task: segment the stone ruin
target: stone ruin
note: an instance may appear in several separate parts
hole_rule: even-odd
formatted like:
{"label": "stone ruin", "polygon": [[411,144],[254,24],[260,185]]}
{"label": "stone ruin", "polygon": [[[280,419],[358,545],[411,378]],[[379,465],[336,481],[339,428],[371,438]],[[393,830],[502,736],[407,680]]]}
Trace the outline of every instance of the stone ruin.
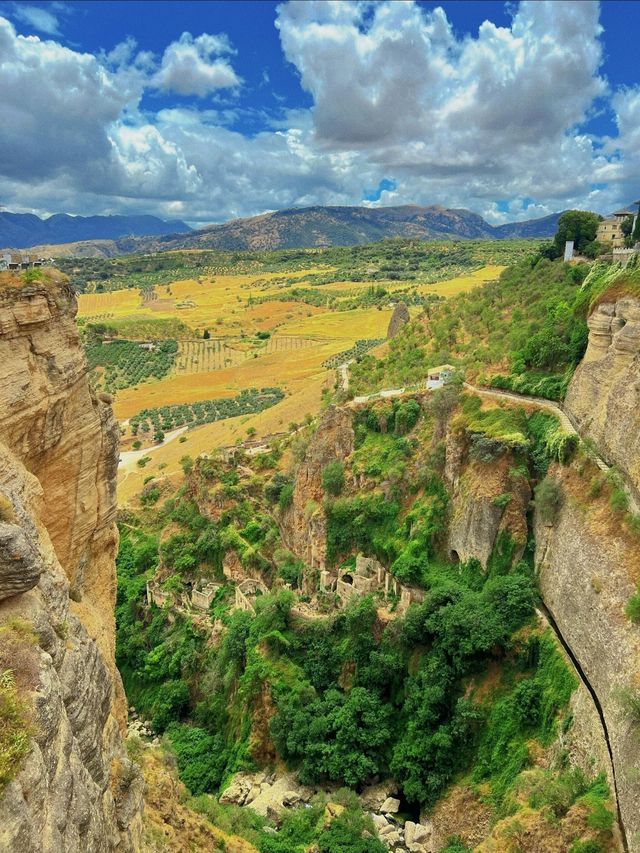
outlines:
{"label": "stone ruin", "polygon": [[383,592],[386,596],[390,593],[400,598],[396,610],[398,614],[404,614],[412,602],[421,602],[424,598],[424,590],[401,584],[380,562],[373,558],[358,554],[356,558],[356,563],[353,569],[340,569],[337,575],[327,570],[320,571],[320,588],[325,591],[335,591],[340,597],[344,604],[355,595],[363,595],[374,592]]}
{"label": "stone ruin", "polygon": [[252,578],[248,578],[239,583],[236,587],[235,592],[235,603],[234,608],[249,612],[255,616],[255,610],[254,603],[257,596],[267,594],[268,590],[265,584],[260,580]]}

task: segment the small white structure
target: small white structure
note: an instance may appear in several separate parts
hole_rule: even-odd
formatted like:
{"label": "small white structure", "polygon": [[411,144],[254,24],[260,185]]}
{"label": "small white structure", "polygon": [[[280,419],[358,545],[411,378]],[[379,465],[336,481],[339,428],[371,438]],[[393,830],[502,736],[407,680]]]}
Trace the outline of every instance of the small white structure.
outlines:
{"label": "small white structure", "polygon": [[429,369],[426,385],[428,390],[433,390],[441,387],[445,384],[450,381],[455,371],[455,367],[449,364],[445,364]]}
{"label": "small white structure", "polygon": [[565,243],[564,256],[564,262],[568,262],[572,260],[574,252],[574,241],[567,240]]}

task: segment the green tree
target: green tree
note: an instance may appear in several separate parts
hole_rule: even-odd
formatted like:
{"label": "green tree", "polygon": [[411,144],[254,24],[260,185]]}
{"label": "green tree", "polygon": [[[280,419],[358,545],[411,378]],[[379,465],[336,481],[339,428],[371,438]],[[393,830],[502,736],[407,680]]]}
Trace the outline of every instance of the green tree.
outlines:
{"label": "green tree", "polygon": [[598,214],[587,211],[571,210],[563,212],[558,221],[558,227],[554,238],[555,256],[559,258],[563,254],[566,241],[574,241],[574,248],[576,252],[581,253],[586,245],[595,241],[599,223],[602,218]]}
{"label": "green tree", "polygon": [[325,465],[322,470],[322,484],[324,491],[333,496],[337,496],[341,493],[344,486],[344,466],[343,462],[336,460]]}

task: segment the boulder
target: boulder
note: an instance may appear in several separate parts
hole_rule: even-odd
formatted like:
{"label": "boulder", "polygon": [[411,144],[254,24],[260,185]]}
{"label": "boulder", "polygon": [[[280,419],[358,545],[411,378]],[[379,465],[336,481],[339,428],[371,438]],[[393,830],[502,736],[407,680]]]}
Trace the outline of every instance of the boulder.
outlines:
{"label": "boulder", "polygon": [[245,779],[235,777],[224,791],[219,798],[219,802],[224,805],[231,804],[240,805],[244,804],[252,787],[249,782]]}
{"label": "boulder", "polygon": [[38,583],[43,567],[43,562],[33,544],[27,537],[21,527],[15,524],[1,522],[0,527],[0,600],[14,596],[32,589]]}
{"label": "boulder", "polygon": [[287,791],[283,796],[282,801],[283,805],[287,807],[292,807],[297,805],[302,802],[302,798],[298,792],[292,791]]}
{"label": "boulder", "polygon": [[369,786],[364,789],[360,798],[364,807],[375,811],[379,811],[386,800],[397,793],[397,785],[392,781],[387,780],[378,784]]}
{"label": "boulder", "polygon": [[392,797],[388,797],[384,802],[380,808],[380,812],[387,814],[393,814],[397,813],[400,807],[400,800]]}

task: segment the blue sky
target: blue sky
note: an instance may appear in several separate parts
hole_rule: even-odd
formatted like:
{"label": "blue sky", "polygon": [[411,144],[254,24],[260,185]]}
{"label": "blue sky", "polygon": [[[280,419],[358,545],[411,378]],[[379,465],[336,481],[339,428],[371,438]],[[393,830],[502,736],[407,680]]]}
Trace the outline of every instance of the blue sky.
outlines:
{"label": "blue sky", "polygon": [[270,209],[315,204],[436,204],[471,208],[494,223],[541,216],[573,205],[606,211],[640,196],[640,79],[636,49],[640,28],[640,2],[556,0],[514,3],[480,2],[258,2],[9,2],[0,2],[0,86],[9,120],[0,124],[0,203],[7,209],[40,213],[152,213],[197,224],[256,214]]}

